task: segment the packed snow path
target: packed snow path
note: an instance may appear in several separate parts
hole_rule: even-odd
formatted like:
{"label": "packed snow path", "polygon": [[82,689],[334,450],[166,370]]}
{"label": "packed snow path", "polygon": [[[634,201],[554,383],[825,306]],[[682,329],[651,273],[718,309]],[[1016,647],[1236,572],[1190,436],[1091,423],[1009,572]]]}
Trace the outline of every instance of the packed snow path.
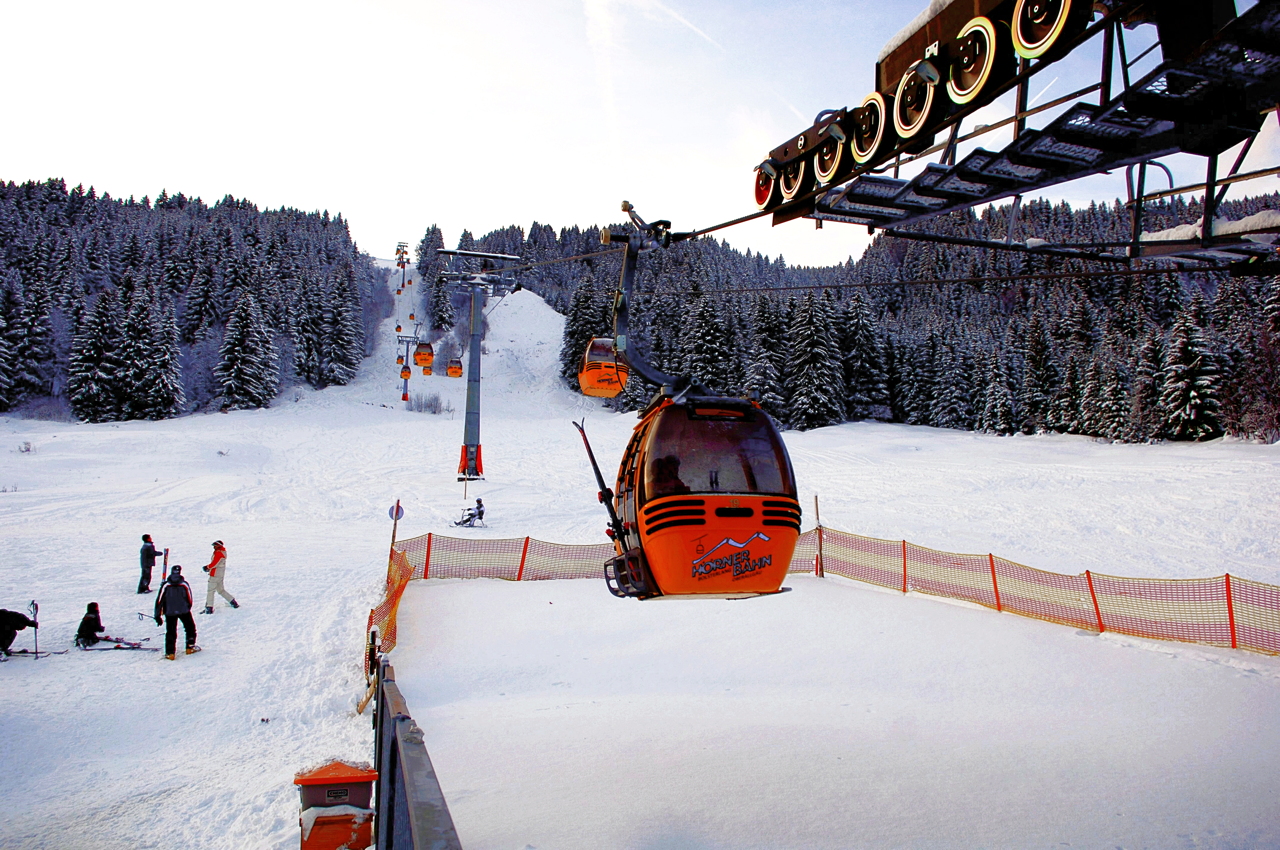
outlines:
{"label": "packed snow path", "polygon": [[[183,566],[200,602],[212,539],[229,544],[227,587],[243,605],[197,618],[204,653],[170,663],[149,652],[80,653],[0,664],[0,845],[6,848],[292,848],[299,840],[294,772],[330,757],[371,758],[369,716],[355,717],[365,619],[381,588],[390,533],[387,507],[403,499],[402,537],[435,532],[581,543],[603,541],[604,517],[572,418],[584,417],[598,456],[614,464],[634,423],[562,388],[556,377],[562,320],[533,294],[521,291],[492,309],[482,392],[482,438],[487,479],[467,488],[489,505],[488,529],[449,529],[465,502],[456,472],[466,381],[414,375],[411,392],[438,392],[454,411],[435,416],[402,410],[391,318],[356,382],[345,388],[287,390],[270,410],[101,425],[0,419],[0,607],[22,610],[33,597],[41,603],[41,649],[67,649],[87,602],[97,601],[110,633],[161,641],[162,631],[134,616],[152,601],[136,594],[138,537],[146,531]],[[833,581],[801,586],[784,598],[736,603],[629,603],[608,597],[602,583],[415,585],[409,605],[428,627],[418,660],[442,665],[414,682],[409,704],[422,718],[468,847],[583,846],[549,837],[538,818],[521,821],[520,790],[542,780],[588,796],[566,802],[590,813],[634,779],[672,782],[654,761],[679,768],[685,736],[667,735],[679,711],[660,715],[634,762],[609,756],[590,764],[602,782],[591,787],[555,770],[560,760],[529,766],[566,727],[536,725],[548,712],[506,715],[529,735],[494,739],[471,754],[475,767],[456,768],[486,713],[506,711],[495,695],[524,681],[571,682],[619,705],[633,698],[611,678],[611,657],[680,642],[706,617],[746,618],[719,639],[749,645],[758,632],[810,634],[802,648],[767,643],[757,654],[769,663],[707,675],[691,655],[683,669],[655,668],[644,675],[674,706],[715,708],[726,737],[786,744],[764,751],[776,817],[818,830],[825,816],[806,795],[817,783],[850,783],[851,774],[823,768],[807,778],[814,748],[822,748],[830,708],[869,691],[884,723],[900,716],[909,753],[873,763],[877,780],[922,794],[994,782],[991,763],[972,773],[955,752],[943,761],[958,775],[933,788],[912,770],[932,743],[917,722],[958,695],[973,700],[968,677],[998,665],[1010,682],[1054,675],[1076,681],[1080,649],[1116,680],[1146,681],[1172,705],[1211,706],[1169,726],[1201,733],[1191,760],[1211,762],[1221,732],[1237,721],[1274,727],[1276,659],[1181,647],[1152,648],[912,596],[900,599]],[[991,552],[1044,569],[1171,577],[1231,573],[1280,584],[1280,447],[1236,444],[1113,447],[1077,437],[1005,438],[876,423],[788,434],[809,528],[815,492],[826,525],[952,551]],[[641,819],[619,814],[610,834],[635,847],[731,847],[738,827],[705,799],[739,781],[723,763],[702,761],[686,808],[673,793]],[[557,627],[575,651],[591,640],[585,668],[560,671],[523,651],[490,668],[482,688],[451,671],[460,659],[440,655],[439,637],[471,629],[477,642],[520,639],[518,628],[566,602],[575,615]],[[1001,652],[922,691],[910,686],[972,638]],[[752,719],[756,696],[771,692],[763,721],[813,695],[812,724],[764,727]],[[1106,716],[1136,723],[1150,714],[1152,697],[1119,686]],[[1201,846],[1230,846],[1234,832],[1187,826]],[[1259,732],[1253,751],[1262,764],[1277,764],[1274,740]],[[739,680],[744,701],[704,690],[725,677]],[[1111,764],[1100,738],[1081,739],[1082,757]],[[885,791],[853,785],[841,797],[848,808]],[[918,807],[902,795],[883,823],[900,822]],[[867,618],[887,631],[884,636],[845,631]],[[950,620],[966,616],[959,633],[918,623]],[[1211,793],[1201,786],[1165,800],[1201,800]],[[514,814],[500,823],[484,815],[497,805]],[[846,718],[829,724],[837,740],[852,728]],[[555,654],[535,627],[529,645]],[[835,655],[818,634],[849,642]],[[507,615],[516,631],[487,632]],[[404,653],[395,660],[408,672],[419,662]],[[445,617],[459,592],[460,617]],[[809,670],[802,688],[790,670]],[[14,647],[32,646],[26,630]]]}

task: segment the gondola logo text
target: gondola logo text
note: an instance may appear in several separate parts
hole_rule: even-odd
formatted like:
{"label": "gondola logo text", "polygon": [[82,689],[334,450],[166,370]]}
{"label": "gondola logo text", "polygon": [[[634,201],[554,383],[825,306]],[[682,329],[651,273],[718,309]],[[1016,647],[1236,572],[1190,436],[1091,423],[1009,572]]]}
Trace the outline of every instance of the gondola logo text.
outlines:
{"label": "gondola logo text", "polygon": [[[745,541],[739,542],[728,536],[706,553],[692,562],[692,577],[698,579],[704,578],[731,570],[734,578],[751,574],[772,564],[772,555],[765,555],[754,560],[747,546],[756,539],[768,542],[770,538],[765,534],[757,532]],[[738,551],[728,551],[732,548]]]}

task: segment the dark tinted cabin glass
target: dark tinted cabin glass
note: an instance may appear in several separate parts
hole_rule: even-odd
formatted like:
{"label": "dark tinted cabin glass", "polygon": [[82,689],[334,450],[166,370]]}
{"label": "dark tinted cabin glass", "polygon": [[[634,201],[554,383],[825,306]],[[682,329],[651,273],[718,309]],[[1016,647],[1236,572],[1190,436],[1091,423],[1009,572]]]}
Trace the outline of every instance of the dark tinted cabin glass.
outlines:
{"label": "dark tinted cabin glass", "polygon": [[645,468],[645,500],[689,493],[756,493],[794,496],[795,491],[791,467],[779,434],[766,416],[753,410],[736,412],[743,416],[700,417],[684,407],[674,406],[660,414],[649,442]]}

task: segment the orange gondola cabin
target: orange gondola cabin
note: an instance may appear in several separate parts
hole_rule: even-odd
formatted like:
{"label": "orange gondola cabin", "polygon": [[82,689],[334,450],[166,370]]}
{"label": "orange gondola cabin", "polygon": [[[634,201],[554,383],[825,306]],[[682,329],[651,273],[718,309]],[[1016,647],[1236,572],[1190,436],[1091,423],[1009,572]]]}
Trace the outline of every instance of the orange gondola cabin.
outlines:
{"label": "orange gondola cabin", "polygon": [[616,512],[626,530],[639,534],[639,545],[619,554],[605,571],[611,591],[620,596],[712,595],[734,597],[778,592],[788,570],[800,531],[801,512],[789,456],[775,424],[757,404],[740,398],[692,397],[679,401],[664,395],[655,400],[642,416],[620,463],[615,493]]}
{"label": "orange gondola cabin", "polygon": [[463,367],[462,360],[457,358],[449,360],[447,366],[446,373],[448,377],[459,378],[463,376]]}
{"label": "orange gondola cabin", "polygon": [[613,338],[593,338],[588,345],[581,363],[578,375],[579,385],[583,394],[594,397],[613,398],[621,393],[626,384],[629,373],[626,364],[618,361]]}
{"label": "orange gondola cabin", "polygon": [[415,348],[413,355],[413,361],[414,365],[425,368],[430,368],[434,362],[434,353],[433,346],[428,343],[418,343]]}

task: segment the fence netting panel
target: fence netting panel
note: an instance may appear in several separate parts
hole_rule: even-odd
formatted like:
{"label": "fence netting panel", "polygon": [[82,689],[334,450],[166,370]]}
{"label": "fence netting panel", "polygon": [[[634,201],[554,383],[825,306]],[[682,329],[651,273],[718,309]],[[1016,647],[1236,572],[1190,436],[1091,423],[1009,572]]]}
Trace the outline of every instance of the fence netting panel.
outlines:
{"label": "fence netting panel", "polygon": [[1173,580],[1121,578],[1094,573],[1092,578],[1103,627],[1107,630],[1140,637],[1193,642],[1223,646],[1232,646],[1224,578]]}
{"label": "fence netting panel", "polygon": [[862,537],[837,530],[824,528],[822,558],[825,572],[889,588],[902,588],[902,545],[900,541],[888,541]]}
{"label": "fence netting panel", "polygon": [[604,578],[604,563],[616,554],[612,544],[576,545],[562,545],[529,539],[522,576],[523,580],[575,579],[584,578]]}
{"label": "fence netting panel", "polygon": [[524,548],[524,538],[508,539],[461,539],[434,535],[426,577],[431,578],[491,578],[516,580],[519,573],[521,555]]}
{"label": "fence netting panel", "polygon": [[[814,573],[820,545],[824,572],[884,587],[964,600],[1024,616],[1095,631],[1110,631],[1142,637],[1240,648],[1280,655],[1280,587],[1233,577],[1180,580],[1126,578],[1090,573],[1074,576],[1043,571],[992,555],[958,554],[929,549],[906,542],[875,539],[823,527],[800,534],[788,573]],[[563,545],[526,538],[487,540],[451,538],[431,534],[397,542],[390,555],[384,598],[370,613],[369,626],[378,628],[382,653],[395,648],[397,608],[409,580],[425,578],[490,578],[520,580],[602,578],[604,562],[615,554],[611,544]]]}
{"label": "fence netting panel", "polygon": [[1280,654],[1280,587],[1238,578],[1232,576],[1230,582],[1238,647],[1273,654]]}

